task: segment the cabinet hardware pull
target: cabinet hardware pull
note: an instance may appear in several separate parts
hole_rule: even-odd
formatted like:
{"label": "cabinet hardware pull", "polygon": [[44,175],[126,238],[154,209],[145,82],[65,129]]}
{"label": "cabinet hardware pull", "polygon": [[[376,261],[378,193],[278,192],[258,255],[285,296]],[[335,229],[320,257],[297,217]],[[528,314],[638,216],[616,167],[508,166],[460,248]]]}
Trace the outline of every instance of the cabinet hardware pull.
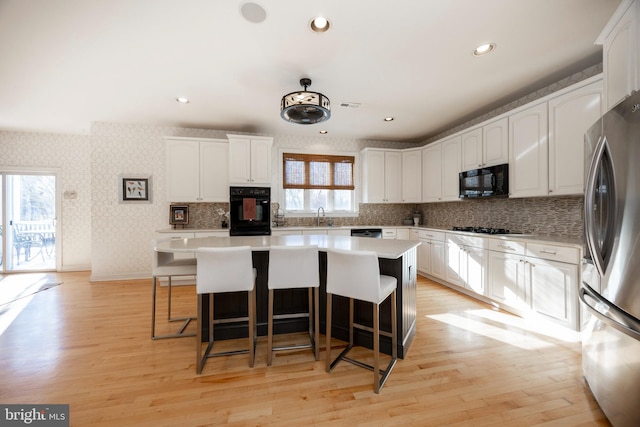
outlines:
{"label": "cabinet hardware pull", "polygon": [[546,250],[543,249],[538,252],[546,254],[556,255],[557,253],[556,251]]}
{"label": "cabinet hardware pull", "polygon": [[506,249],[510,250],[514,250],[516,249],[509,246],[510,245],[503,244],[499,244],[498,246],[503,248]]}

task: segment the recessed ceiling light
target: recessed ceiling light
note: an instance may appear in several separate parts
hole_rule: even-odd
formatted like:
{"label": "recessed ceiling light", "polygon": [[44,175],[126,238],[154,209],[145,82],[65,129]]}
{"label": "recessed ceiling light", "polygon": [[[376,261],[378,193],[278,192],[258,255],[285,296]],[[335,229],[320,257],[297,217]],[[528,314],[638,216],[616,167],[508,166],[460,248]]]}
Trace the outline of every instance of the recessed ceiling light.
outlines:
{"label": "recessed ceiling light", "polygon": [[190,102],[188,98],[184,97],[178,97],[177,96],[176,101],[183,104],[186,104]]}
{"label": "recessed ceiling light", "polygon": [[322,134],[326,134],[329,132],[326,130],[320,130],[319,133]]}
{"label": "recessed ceiling light", "polygon": [[309,24],[311,30],[317,33],[323,33],[329,30],[329,29],[331,25],[328,19],[324,17],[320,16],[319,16],[312,19]]}
{"label": "recessed ceiling light", "polygon": [[394,120],[394,117],[385,117],[384,120],[386,122],[390,122]]}
{"label": "recessed ceiling light", "polygon": [[473,55],[477,57],[485,55],[491,52],[496,49],[496,44],[494,43],[486,43],[479,46],[474,50]]}

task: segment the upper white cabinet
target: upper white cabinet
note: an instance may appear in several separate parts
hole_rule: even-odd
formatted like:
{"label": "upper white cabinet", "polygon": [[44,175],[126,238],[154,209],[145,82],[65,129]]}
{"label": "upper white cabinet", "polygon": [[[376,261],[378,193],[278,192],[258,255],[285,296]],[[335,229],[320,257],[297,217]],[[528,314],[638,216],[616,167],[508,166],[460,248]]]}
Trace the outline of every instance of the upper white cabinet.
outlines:
{"label": "upper white cabinet", "polygon": [[422,151],[422,202],[434,202],[452,200],[459,200],[459,173],[461,170],[461,137],[457,136],[439,142],[427,145]]}
{"label": "upper white cabinet", "polygon": [[509,175],[510,197],[531,197],[548,195],[548,109],[547,102],[542,102],[527,107],[509,116]]}
{"label": "upper white cabinet", "polygon": [[413,150],[404,150],[402,153],[402,201],[406,203],[418,203],[422,201],[422,150],[418,149]]}
{"label": "upper white cabinet", "polygon": [[603,62],[605,105],[605,112],[617,104],[634,90],[640,90],[640,55],[637,51],[640,47],[640,0],[625,0],[620,5],[596,41],[603,46]]}
{"label": "upper white cabinet", "polygon": [[442,201],[454,201],[459,200],[459,174],[461,171],[461,137],[457,136],[446,140],[442,142]]}
{"label": "upper white cabinet", "polygon": [[252,185],[271,185],[271,149],[274,138],[242,135],[227,135],[229,140],[229,184]]}
{"label": "upper white cabinet", "polygon": [[442,143],[434,143],[428,145],[422,149],[422,202],[436,202],[442,200],[442,171],[443,167],[442,162]]}
{"label": "upper white cabinet", "polygon": [[501,164],[508,163],[508,120],[505,116],[504,118],[491,122],[483,126],[462,134],[462,171],[464,171]]}
{"label": "upper white cabinet", "polygon": [[229,145],[226,140],[189,138],[166,138],[167,200],[171,202],[228,202],[229,198],[228,163],[228,153]]}
{"label": "upper white cabinet", "polygon": [[402,195],[402,153],[398,151],[365,148],[362,152],[363,178],[363,203],[400,203]]}
{"label": "upper white cabinet", "polygon": [[556,97],[549,100],[549,194],[557,195],[584,194],[584,134],[597,120],[602,115],[602,79]]}

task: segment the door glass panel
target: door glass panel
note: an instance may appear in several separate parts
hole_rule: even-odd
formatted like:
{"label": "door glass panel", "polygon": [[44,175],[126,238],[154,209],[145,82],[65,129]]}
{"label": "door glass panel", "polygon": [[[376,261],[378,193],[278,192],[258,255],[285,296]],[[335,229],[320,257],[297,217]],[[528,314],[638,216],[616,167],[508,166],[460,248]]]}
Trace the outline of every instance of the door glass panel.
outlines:
{"label": "door glass panel", "polygon": [[2,231],[5,239],[5,271],[54,270],[56,265],[56,239],[55,222],[56,218],[55,181],[55,175],[5,175],[5,223],[7,229]]}

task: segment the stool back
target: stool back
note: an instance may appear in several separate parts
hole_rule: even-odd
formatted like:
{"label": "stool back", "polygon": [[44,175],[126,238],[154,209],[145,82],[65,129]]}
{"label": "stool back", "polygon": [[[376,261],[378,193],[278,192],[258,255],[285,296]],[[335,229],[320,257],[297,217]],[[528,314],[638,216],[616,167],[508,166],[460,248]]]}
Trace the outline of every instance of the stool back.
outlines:
{"label": "stool back", "polygon": [[254,289],[255,277],[255,272],[253,268],[251,247],[247,246],[239,247],[211,248],[201,248],[197,250],[197,267],[196,290],[198,294],[246,291],[250,291]]}
{"label": "stool back", "polygon": [[319,266],[318,245],[300,246],[274,246],[270,247],[269,253],[268,284],[268,289],[282,289],[319,287]]}
{"label": "stool back", "polygon": [[327,293],[334,294],[356,299],[375,303],[379,303],[381,298],[380,273],[377,254],[372,251],[357,251],[337,249],[327,249]]}

